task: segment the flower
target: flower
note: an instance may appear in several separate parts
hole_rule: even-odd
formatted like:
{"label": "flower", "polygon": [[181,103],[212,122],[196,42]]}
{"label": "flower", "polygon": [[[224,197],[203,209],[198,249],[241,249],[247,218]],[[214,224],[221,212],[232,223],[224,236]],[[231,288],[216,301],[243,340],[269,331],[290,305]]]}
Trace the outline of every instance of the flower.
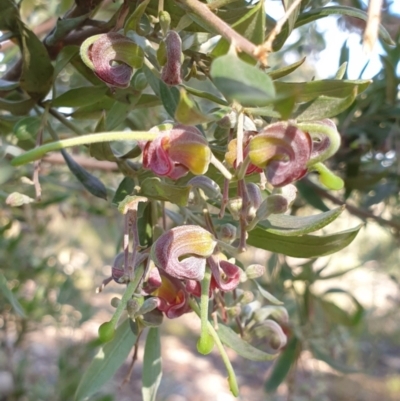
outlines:
{"label": "flower", "polygon": [[165,131],[160,131],[157,138],[142,145],[143,151],[143,167],[152,170],[157,176],[166,176],[175,180],[187,174],[189,171],[195,175],[200,175],[206,172],[211,159],[211,151],[206,140],[198,129],[191,126],[177,125]]}
{"label": "flower", "polygon": [[283,186],[300,179],[307,173],[307,163],[310,158],[312,147],[312,141],[309,134],[286,122],[279,122],[270,125],[257,135],[250,140],[249,147],[249,157],[252,163],[256,166],[265,169],[267,180],[274,186],[278,187]]}
{"label": "flower", "polygon": [[157,308],[164,313],[169,319],[176,318],[187,312],[191,311],[188,301],[189,299],[189,295],[181,281],[155,268],[153,268],[144,288],[145,292],[157,298]]}
{"label": "flower", "polygon": [[186,279],[199,281],[203,279],[206,265],[206,258],[212,255],[216,245],[216,241],[210,232],[198,226],[190,225],[186,225],[173,228],[161,235],[153,245],[151,249],[150,257],[158,268],[164,271],[171,276],[180,279]]}

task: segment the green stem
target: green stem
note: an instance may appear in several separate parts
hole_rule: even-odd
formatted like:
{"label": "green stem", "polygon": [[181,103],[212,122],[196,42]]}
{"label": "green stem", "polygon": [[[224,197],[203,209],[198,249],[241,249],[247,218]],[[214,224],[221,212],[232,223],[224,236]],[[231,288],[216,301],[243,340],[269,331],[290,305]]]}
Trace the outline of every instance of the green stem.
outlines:
{"label": "green stem", "polygon": [[113,316],[110,321],[114,328],[117,324],[123,312],[126,308],[127,302],[131,299],[139,284],[142,278],[144,271],[143,265],[141,265],[134,271],[134,277],[133,281],[130,281],[115,311]]}
{"label": "green stem", "polygon": [[197,346],[198,351],[204,355],[211,352],[214,344],[213,340],[209,333],[207,324],[208,322],[209,296],[210,285],[212,276],[210,267],[206,267],[206,268],[203,280],[201,282],[201,289],[200,308],[201,330],[201,334]]}
{"label": "green stem", "polygon": [[[235,373],[232,366],[228,356],[222,343],[217,332],[209,321],[207,321],[207,326],[209,333],[213,338],[216,345],[220,353],[222,359],[225,365],[228,375],[228,381],[231,392],[236,398],[239,394],[239,391]],[[190,298],[189,303],[193,311],[201,318],[200,310],[195,300],[191,299]]]}
{"label": "green stem", "polygon": [[42,158],[46,153],[63,149],[70,147],[95,143],[116,141],[137,140],[144,140],[148,141],[156,138],[158,134],[145,131],[117,131],[115,132],[107,132],[85,135],[49,143],[33,149],[21,155],[16,157],[11,161],[11,165],[15,166],[19,166]]}

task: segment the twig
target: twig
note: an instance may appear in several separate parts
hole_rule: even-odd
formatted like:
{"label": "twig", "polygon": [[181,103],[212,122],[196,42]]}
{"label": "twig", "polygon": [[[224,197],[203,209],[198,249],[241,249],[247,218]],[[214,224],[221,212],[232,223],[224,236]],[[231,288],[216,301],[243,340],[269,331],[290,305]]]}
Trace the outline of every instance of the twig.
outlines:
{"label": "twig", "polygon": [[364,52],[367,54],[371,53],[376,42],[378,36],[379,26],[381,18],[382,0],[369,0],[368,11],[368,18],[366,27],[364,32],[363,39],[363,44]]}
{"label": "twig", "polygon": [[226,23],[213,13],[207,5],[196,0],[175,0],[175,2],[181,5],[185,10],[196,15],[212,30],[219,34],[231,44],[234,44],[234,46],[264,64],[264,60],[260,59],[257,55],[257,47],[251,42],[238,33]]}
{"label": "twig", "polygon": [[281,31],[283,26],[290,16],[299,5],[302,0],[295,0],[291,5],[286,11],[284,16],[278,21],[273,29],[270,33],[266,42],[259,46],[258,47],[255,54],[262,60],[266,58],[268,54],[272,51],[272,45],[274,41],[277,36]]}
{"label": "twig", "polygon": [[376,221],[382,225],[388,226],[400,231],[400,223],[392,220],[387,220],[368,211],[357,207],[350,204],[338,198],[331,194],[312,182],[308,179],[303,179],[303,182],[314,190],[318,194],[324,198],[329,200],[335,204],[340,205],[345,205],[347,210],[352,214],[363,219],[372,219]]}

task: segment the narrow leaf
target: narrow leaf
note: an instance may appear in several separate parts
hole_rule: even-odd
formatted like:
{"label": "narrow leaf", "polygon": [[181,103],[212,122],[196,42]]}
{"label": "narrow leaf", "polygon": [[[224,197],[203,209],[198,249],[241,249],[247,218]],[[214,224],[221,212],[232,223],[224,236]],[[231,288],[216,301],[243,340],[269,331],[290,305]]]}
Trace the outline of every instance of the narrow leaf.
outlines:
{"label": "narrow leaf", "polygon": [[296,359],[296,351],[298,343],[298,339],[295,337],[293,337],[288,344],[285,350],[281,354],[277,360],[270,375],[265,384],[265,390],[270,393],[275,391],[283,381],[289,372],[290,368],[294,363]]}
{"label": "narrow leaf", "polygon": [[279,235],[267,232],[265,229],[259,227],[249,232],[249,236],[247,242],[250,245],[273,252],[283,254],[289,256],[301,258],[311,258],[328,255],[336,252],[342,249],[351,243],[359,231],[362,226],[360,226],[334,234],[321,236],[307,235],[296,237],[291,237]]}
{"label": "narrow leaf", "polygon": [[275,359],[277,355],[269,354],[258,349],[254,347],[245,341],[241,338],[229,327],[219,323],[217,332],[222,342],[227,346],[235,351],[239,355],[247,359],[260,362],[267,361]]}
{"label": "narrow leaf", "polygon": [[159,80],[159,94],[163,105],[168,114],[173,118],[175,118],[175,114],[177,107],[179,103],[180,95],[179,90],[175,87],[170,87],[160,80]]}
{"label": "narrow leaf", "polygon": [[6,279],[2,273],[0,273],[0,293],[2,293],[4,297],[8,300],[14,309],[17,314],[23,317],[26,317],[25,313],[22,307],[13,293],[8,287]]}
{"label": "narrow leaf", "polygon": [[130,178],[129,177],[125,177],[120,183],[114,196],[111,203],[117,206],[121,202],[128,196],[132,195],[135,186],[135,182]]}
{"label": "narrow leaf", "polygon": [[280,301],[275,297],[267,291],[255,280],[252,281],[256,284],[258,290],[262,296],[264,298],[274,305],[282,305],[285,304],[281,301]]}
{"label": "narrow leaf", "polygon": [[197,106],[192,99],[189,98],[186,91],[182,88],[180,91],[180,96],[178,104],[175,111],[175,119],[179,122],[186,125],[195,125],[204,123],[209,121],[209,118],[200,111]]}
{"label": "narrow leaf", "polygon": [[143,360],[142,394],[143,398],[143,401],[155,401],[158,388],[162,377],[161,354],[161,348],[160,337],[158,328],[150,328],[147,337]]}
{"label": "narrow leaf", "polygon": [[294,71],[302,65],[306,59],[306,57],[305,57],[300,60],[288,66],[282,67],[278,69],[274,70],[268,72],[268,75],[274,80],[284,77],[288,75]]}
{"label": "narrow leaf", "polygon": [[76,391],[74,401],[80,401],[86,399],[95,393],[110,379],[111,379],[118,369],[125,361],[130,351],[136,342],[137,337],[132,332],[127,318],[116,330],[114,338],[100,349],[95,357],[85,372]]}
{"label": "narrow leaf", "polygon": [[145,179],[141,184],[141,195],[153,199],[157,200],[168,201],[175,204],[179,206],[187,206],[188,197],[190,192],[190,187],[186,186],[178,186],[175,184],[169,184],[161,181],[159,178],[154,177]]}
{"label": "narrow leaf", "polygon": [[318,230],[324,227],[336,219],[341,214],[345,207],[342,206],[329,211],[315,215],[298,217],[296,216],[281,214],[273,215],[269,216],[268,220],[259,223],[260,226],[270,233],[283,236],[297,236],[307,234]]}

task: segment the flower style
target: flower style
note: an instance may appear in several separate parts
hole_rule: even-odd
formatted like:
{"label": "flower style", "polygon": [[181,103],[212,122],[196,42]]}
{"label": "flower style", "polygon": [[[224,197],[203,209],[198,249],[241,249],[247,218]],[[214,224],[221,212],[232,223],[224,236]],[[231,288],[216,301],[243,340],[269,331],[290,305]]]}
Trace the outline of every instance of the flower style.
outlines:
{"label": "flower style", "polygon": [[143,151],[143,167],[152,170],[157,176],[166,176],[175,180],[180,178],[188,173],[189,171],[195,175],[200,175],[206,172],[211,159],[211,151],[206,140],[198,129],[192,126],[176,125],[171,129],[159,132],[159,136],[154,140],[146,143],[142,145]]}

